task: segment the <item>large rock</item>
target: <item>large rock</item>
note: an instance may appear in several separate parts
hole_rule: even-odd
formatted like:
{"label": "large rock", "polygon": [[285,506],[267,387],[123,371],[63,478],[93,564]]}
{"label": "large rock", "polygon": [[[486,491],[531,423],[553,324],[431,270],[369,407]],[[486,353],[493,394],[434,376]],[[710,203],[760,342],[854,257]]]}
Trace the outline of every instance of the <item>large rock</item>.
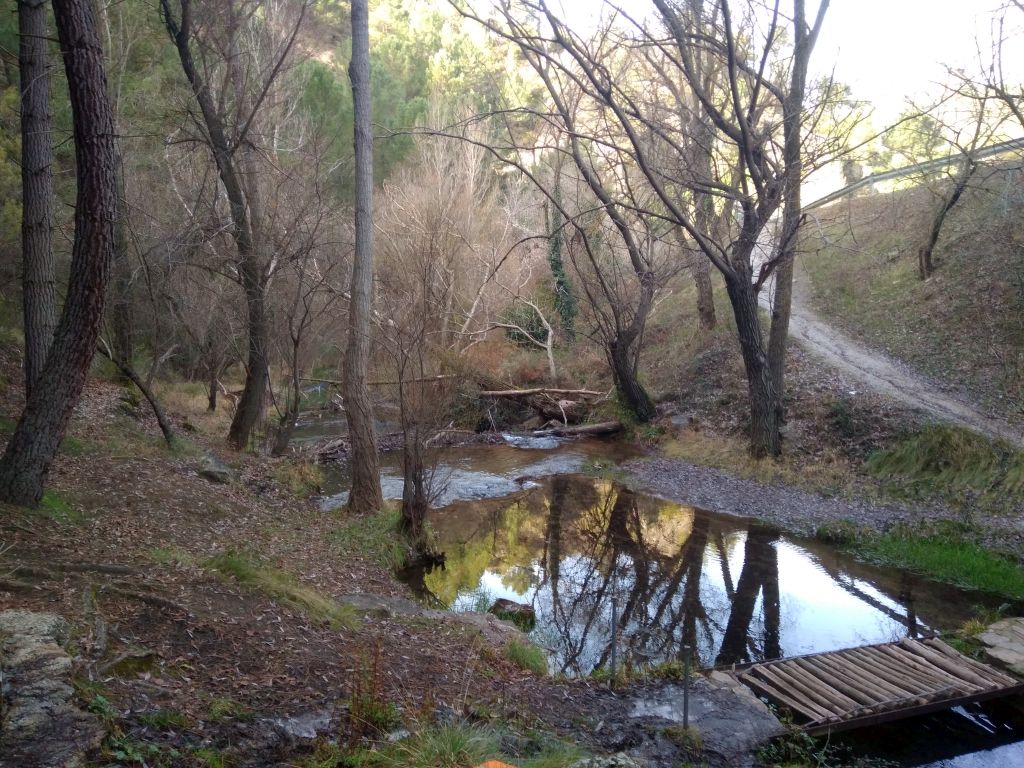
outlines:
{"label": "large rock", "polygon": [[99,719],[73,706],[74,692],[70,684],[71,660],[60,644],[67,640],[68,627],[64,620],[55,615],[18,610],[0,611],[0,665],[4,680],[4,714],[0,729],[0,768],[75,768],[84,764],[86,752],[98,746],[104,734]]}
{"label": "large rock", "polygon": [[1002,666],[1018,676],[1024,676],[1024,618],[1016,617],[1002,619],[992,624],[976,638],[985,646],[985,655],[988,660]]}
{"label": "large rock", "polygon": [[520,603],[504,598],[498,598],[490,607],[488,612],[501,619],[510,621],[522,629],[528,631],[534,627],[536,620],[536,616],[534,608],[528,604]]}
{"label": "large rock", "polygon": [[200,476],[212,482],[223,484],[229,484],[235,481],[236,477],[235,471],[222,461],[212,454],[208,454],[198,472]]}

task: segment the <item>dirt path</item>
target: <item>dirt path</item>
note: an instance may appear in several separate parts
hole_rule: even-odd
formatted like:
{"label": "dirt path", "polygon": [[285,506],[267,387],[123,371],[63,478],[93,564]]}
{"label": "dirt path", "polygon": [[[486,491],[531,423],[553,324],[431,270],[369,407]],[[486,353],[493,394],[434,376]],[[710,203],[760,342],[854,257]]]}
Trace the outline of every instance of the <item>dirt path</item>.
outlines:
{"label": "dirt path", "polygon": [[[806,278],[796,274],[789,336],[828,365],[874,391],[917,409],[925,411],[937,418],[976,431],[989,437],[1006,440],[1018,446],[1024,446],[1024,434],[1000,419],[983,414],[976,406],[949,395],[906,366],[855,340],[824,320],[811,309],[806,299]],[[768,310],[771,293],[770,289],[761,292],[761,305]]]}

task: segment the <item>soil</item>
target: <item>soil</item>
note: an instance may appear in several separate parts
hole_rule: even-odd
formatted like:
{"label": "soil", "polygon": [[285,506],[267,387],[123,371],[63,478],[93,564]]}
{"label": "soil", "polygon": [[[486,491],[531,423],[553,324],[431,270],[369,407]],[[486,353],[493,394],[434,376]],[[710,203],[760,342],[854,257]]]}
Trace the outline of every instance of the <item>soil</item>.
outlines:
{"label": "soil", "polygon": [[[80,705],[104,714],[112,741],[93,755],[94,765],[107,765],[117,745],[150,752],[149,764],[194,766],[202,750],[212,750],[239,766],[295,766],[324,738],[358,739],[367,735],[352,717],[350,703],[357,690],[396,710],[403,725],[457,719],[502,725],[513,739],[529,740],[535,731],[558,734],[597,752],[627,750],[660,764],[682,760],[683,749],[660,734],[671,718],[632,715],[635,700],[591,680],[559,680],[524,671],[506,659],[501,645],[518,630],[489,616],[466,616],[422,609],[386,566],[341,549],[335,540],[345,512],[322,513],[315,499],[299,499],[280,488],[273,471],[285,462],[231,453],[200,432],[190,433],[191,449],[184,455],[170,454],[160,443],[156,424],[149,414],[126,415],[120,387],[104,382],[91,382],[69,431],[80,455],[59,455],[50,475],[51,494],[63,501],[50,512],[0,508],[0,606],[62,615],[73,626],[74,672]],[[353,606],[359,616],[358,628],[338,630],[202,566],[209,557],[232,550],[248,551],[327,596]],[[210,451],[231,467],[239,479],[228,485],[198,475]],[[709,719],[706,738],[723,756],[735,747],[729,729],[715,736]],[[709,754],[709,765],[735,764]]]}

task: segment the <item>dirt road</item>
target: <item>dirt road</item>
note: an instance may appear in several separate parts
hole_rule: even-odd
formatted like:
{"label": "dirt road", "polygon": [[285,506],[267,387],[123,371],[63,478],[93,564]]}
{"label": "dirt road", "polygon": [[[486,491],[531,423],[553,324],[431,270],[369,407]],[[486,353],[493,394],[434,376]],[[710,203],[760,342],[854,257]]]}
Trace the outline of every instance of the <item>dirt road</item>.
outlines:
{"label": "dirt road", "polygon": [[[825,321],[810,308],[806,299],[806,278],[798,275],[795,281],[792,313],[789,332],[790,338],[832,367],[874,391],[926,412],[939,419],[971,429],[992,438],[1000,438],[1024,447],[1024,433],[1000,419],[983,414],[976,406],[942,392],[938,387],[904,365],[856,341]],[[761,303],[768,310],[771,292],[770,288],[761,292]]]}

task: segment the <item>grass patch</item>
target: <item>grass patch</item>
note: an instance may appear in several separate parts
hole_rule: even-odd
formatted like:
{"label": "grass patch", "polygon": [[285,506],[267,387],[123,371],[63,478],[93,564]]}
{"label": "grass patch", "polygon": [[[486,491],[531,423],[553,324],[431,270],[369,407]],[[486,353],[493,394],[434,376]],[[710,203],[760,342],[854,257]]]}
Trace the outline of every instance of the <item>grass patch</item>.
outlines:
{"label": "grass patch", "polygon": [[784,454],[777,458],[754,459],[749,452],[749,443],[745,438],[715,435],[692,429],[684,429],[673,437],[660,441],[660,448],[664,456],[699,465],[714,467],[765,484],[782,484],[814,491],[831,496],[848,494],[856,483],[852,467],[838,455],[831,461],[817,461],[809,464],[805,459]]}
{"label": "grass patch", "polygon": [[381,511],[373,515],[348,520],[332,534],[341,555],[365,558],[391,570],[395,570],[401,567],[405,560],[405,552],[398,529],[400,514],[398,506],[393,503],[386,503]]}
{"label": "grass patch", "polygon": [[917,498],[939,495],[954,503],[964,501],[965,494],[986,505],[1010,506],[1024,500],[1024,453],[1001,441],[993,442],[977,434],[962,428],[944,425],[930,425],[901,441],[891,449],[876,452],[867,459],[866,468],[873,475],[883,481],[891,492],[899,496]]}
{"label": "grass patch", "polygon": [[396,743],[383,746],[380,750],[362,753],[355,764],[369,768],[461,768],[478,765],[486,760],[501,758],[499,738],[496,733],[486,729],[464,725],[452,725],[423,729]]}
{"label": "grass patch", "polygon": [[320,465],[309,462],[284,461],[277,464],[273,471],[273,477],[276,483],[294,496],[305,499],[320,493],[323,480],[323,471]]}
{"label": "grass patch", "polygon": [[967,538],[965,531],[941,530],[924,536],[898,529],[880,536],[864,537],[854,546],[854,552],[861,557],[880,564],[907,569],[936,580],[1016,599],[1024,598],[1024,570],[1015,562],[983,547]]}
{"label": "grass patch", "polygon": [[150,560],[157,564],[168,565],[183,566],[192,565],[194,562],[192,555],[185,551],[176,547],[171,547],[166,546],[152,548],[148,554]]}
{"label": "grass patch", "polygon": [[311,587],[303,584],[291,575],[262,563],[250,554],[237,551],[228,551],[212,558],[204,564],[206,568],[224,576],[230,576],[240,583],[258,590],[287,606],[302,611],[315,620],[328,623],[334,630],[353,629],[358,625],[354,609],[327,597]]}
{"label": "grass patch", "polygon": [[60,523],[79,525],[83,524],[87,519],[87,515],[83,512],[74,508],[66,498],[56,491],[52,490],[47,490],[40,501],[39,508],[45,515]]}
{"label": "grass patch", "polygon": [[547,658],[542,649],[528,642],[522,642],[513,639],[506,644],[504,649],[505,657],[520,668],[542,675],[547,674],[548,670]]}
{"label": "grass patch", "polygon": [[250,720],[253,716],[253,712],[243,704],[230,697],[217,697],[210,701],[208,709],[208,719],[212,722],[223,722],[233,720]]}
{"label": "grass patch", "polygon": [[60,452],[65,455],[75,457],[79,457],[92,454],[96,452],[95,446],[89,442],[69,435],[66,435],[62,440],[60,446]]}
{"label": "grass patch", "polygon": [[140,720],[147,725],[160,730],[184,729],[189,725],[189,721],[185,715],[179,711],[166,709],[160,709],[153,712],[145,713],[140,716]]}

